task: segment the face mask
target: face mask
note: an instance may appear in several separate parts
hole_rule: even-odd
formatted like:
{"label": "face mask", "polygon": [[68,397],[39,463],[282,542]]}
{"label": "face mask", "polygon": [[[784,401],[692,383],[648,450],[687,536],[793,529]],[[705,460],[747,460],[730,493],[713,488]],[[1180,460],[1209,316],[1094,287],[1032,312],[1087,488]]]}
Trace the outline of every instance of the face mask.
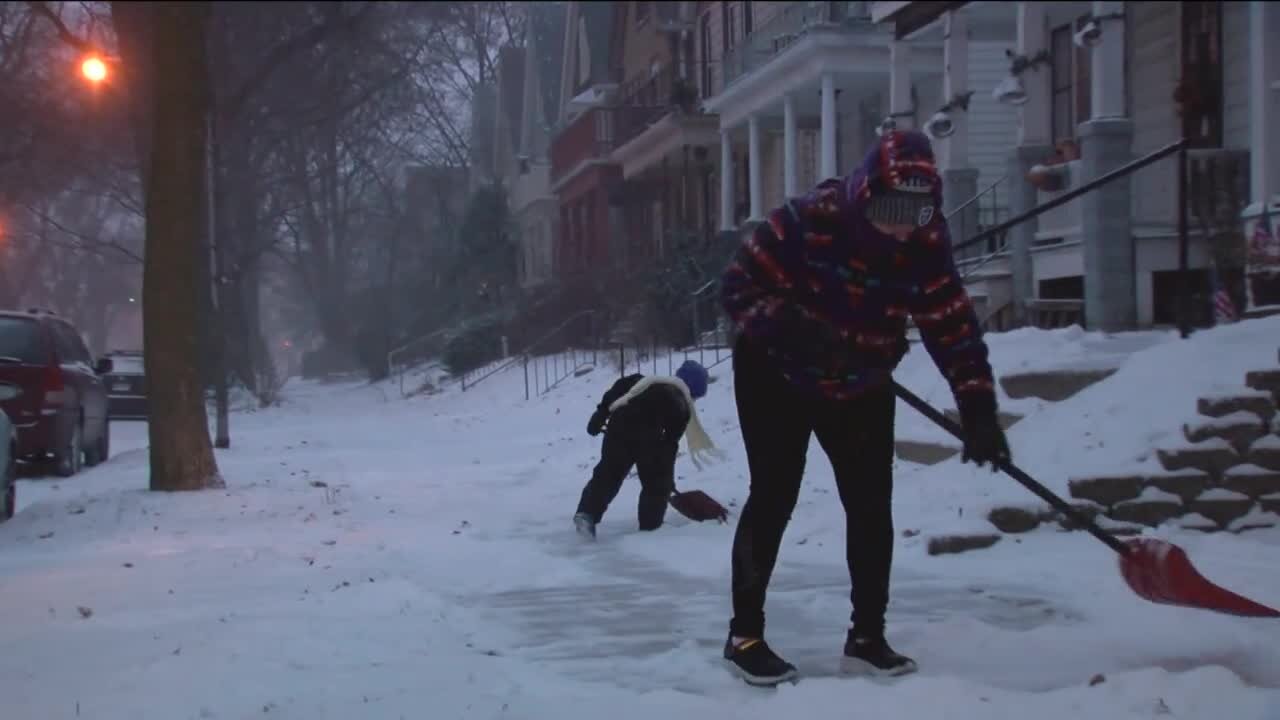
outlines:
{"label": "face mask", "polygon": [[894,226],[907,225],[915,227],[922,227],[931,223],[935,217],[936,211],[932,196],[894,190],[873,196],[869,199],[865,213],[868,220],[877,224]]}

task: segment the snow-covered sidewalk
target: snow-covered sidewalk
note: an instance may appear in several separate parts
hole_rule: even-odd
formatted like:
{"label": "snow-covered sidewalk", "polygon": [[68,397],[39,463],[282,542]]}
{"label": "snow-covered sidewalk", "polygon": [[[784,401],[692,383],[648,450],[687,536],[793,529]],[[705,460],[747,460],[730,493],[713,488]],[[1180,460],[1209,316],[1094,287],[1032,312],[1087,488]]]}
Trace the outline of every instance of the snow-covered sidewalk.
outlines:
{"label": "snow-covered sidewalk", "polygon": [[[526,403],[519,372],[493,378],[472,390],[401,400],[395,387],[301,384],[289,388],[284,408],[234,417],[234,448],[219,454],[227,491],[174,495],[146,493],[145,426],[115,425],[115,459],[72,480],[36,479],[21,483],[19,516],[0,527],[0,707],[3,720],[239,718],[645,718],[893,717],[898,718],[1218,718],[1280,719],[1280,624],[1146,604],[1124,588],[1110,551],[1084,534],[1039,531],[966,556],[929,557],[921,535],[899,538],[889,630],[895,646],[920,660],[921,673],[888,683],[834,676],[849,610],[842,517],[828,466],[816,448],[768,600],[770,641],[806,674],[798,685],[771,690],[750,689],[724,671],[718,659],[729,613],[729,550],[734,525],[693,524],[672,513],[662,531],[643,535],[635,530],[636,481],[628,481],[591,545],[574,536],[569,519],[599,447],[583,427],[611,374],[604,367]],[[1179,534],[1177,540],[1212,578],[1280,604],[1280,531],[1233,535]],[[698,474],[682,456],[680,487],[699,487],[736,508],[746,496],[745,462],[734,419],[731,369],[723,364],[701,412],[708,430],[732,459]],[[928,469],[902,468],[896,518],[900,532],[930,531],[971,480],[971,472],[950,462]],[[998,366],[1061,358],[1090,339],[1059,335],[1060,343],[996,346]],[[904,367],[902,381],[944,405],[941,380],[920,351]],[[1157,347],[1163,339],[1147,337],[1128,350]],[[902,410],[899,427],[922,422]]]}

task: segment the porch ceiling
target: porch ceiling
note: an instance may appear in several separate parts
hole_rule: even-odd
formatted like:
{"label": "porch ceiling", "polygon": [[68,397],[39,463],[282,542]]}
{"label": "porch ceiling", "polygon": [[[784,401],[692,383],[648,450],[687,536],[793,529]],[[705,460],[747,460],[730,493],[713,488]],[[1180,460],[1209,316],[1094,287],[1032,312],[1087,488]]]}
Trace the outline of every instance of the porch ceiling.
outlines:
{"label": "porch ceiling", "polygon": [[719,144],[719,119],[713,115],[682,115],[672,112],[666,114],[643,132],[613,151],[611,160],[621,166],[624,179],[629,179],[641,174],[684,146],[715,146]]}
{"label": "porch ceiling", "polygon": [[[752,114],[781,115],[784,96],[791,94],[801,97],[807,92],[816,92],[825,73],[834,73],[836,89],[846,91],[841,95],[858,97],[881,92],[887,95],[889,79],[889,46],[891,35],[885,32],[861,32],[854,34],[840,30],[815,28],[759,68],[734,82],[722,92],[705,103],[706,110],[720,115],[720,127],[730,129],[744,124]],[[935,43],[912,43],[909,70],[916,77],[941,75],[943,68],[942,45]]]}

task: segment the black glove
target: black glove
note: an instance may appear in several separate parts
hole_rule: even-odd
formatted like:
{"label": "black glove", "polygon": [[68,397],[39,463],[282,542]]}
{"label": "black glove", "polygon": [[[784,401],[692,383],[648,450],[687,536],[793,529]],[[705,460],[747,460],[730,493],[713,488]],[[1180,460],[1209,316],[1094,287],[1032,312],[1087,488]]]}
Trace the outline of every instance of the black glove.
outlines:
{"label": "black glove", "polygon": [[998,471],[1001,465],[1009,463],[1011,459],[1011,453],[1003,430],[998,421],[996,413],[992,412],[972,414],[962,419],[965,440],[962,452],[962,462],[975,462],[979,467],[991,462],[992,472]]}
{"label": "black glove", "polygon": [[590,419],[587,428],[588,434],[593,437],[600,435],[604,431],[608,418],[608,411],[604,408],[598,408],[593,414]]}

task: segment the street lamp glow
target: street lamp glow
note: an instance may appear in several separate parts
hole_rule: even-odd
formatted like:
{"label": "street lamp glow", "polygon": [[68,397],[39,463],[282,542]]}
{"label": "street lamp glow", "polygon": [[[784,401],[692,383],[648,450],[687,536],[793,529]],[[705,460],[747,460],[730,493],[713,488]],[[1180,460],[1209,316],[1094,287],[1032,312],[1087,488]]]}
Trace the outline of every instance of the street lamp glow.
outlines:
{"label": "street lamp glow", "polygon": [[108,73],[108,69],[106,64],[99,56],[90,56],[83,61],[81,65],[81,71],[83,76],[91,82],[96,84],[106,80]]}

